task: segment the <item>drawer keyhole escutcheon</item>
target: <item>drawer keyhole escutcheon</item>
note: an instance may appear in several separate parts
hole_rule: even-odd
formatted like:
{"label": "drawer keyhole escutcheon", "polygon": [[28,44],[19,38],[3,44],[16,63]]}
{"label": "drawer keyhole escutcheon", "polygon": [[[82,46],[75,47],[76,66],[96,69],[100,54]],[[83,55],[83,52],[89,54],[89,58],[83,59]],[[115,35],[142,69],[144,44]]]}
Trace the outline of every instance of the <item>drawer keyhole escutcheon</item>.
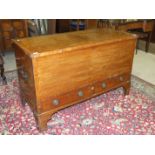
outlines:
{"label": "drawer keyhole escutcheon", "polygon": [[124,79],[121,75],[119,79],[121,80],[119,81],[124,81]]}
{"label": "drawer keyhole escutcheon", "polygon": [[83,91],[79,90],[81,91],[78,91],[78,96],[80,97],[84,96],[84,95]]}
{"label": "drawer keyhole escutcheon", "polygon": [[103,89],[106,88],[106,83],[104,82],[103,81],[102,86]]}
{"label": "drawer keyhole escutcheon", "polygon": [[56,106],[56,105],[60,105],[58,104],[60,103],[58,99],[54,99],[52,102],[52,104]]}

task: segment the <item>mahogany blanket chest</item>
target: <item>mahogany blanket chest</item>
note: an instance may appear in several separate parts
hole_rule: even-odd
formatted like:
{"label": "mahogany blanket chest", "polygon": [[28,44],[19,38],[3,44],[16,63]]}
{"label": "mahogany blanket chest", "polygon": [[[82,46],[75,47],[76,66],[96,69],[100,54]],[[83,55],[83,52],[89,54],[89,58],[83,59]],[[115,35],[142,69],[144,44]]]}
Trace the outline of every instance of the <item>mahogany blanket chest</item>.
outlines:
{"label": "mahogany blanket chest", "polygon": [[50,119],[51,115],[59,110],[93,97],[108,91],[119,87],[123,87],[125,91],[125,95],[129,93],[131,72],[134,53],[137,37],[125,32],[117,31],[106,29],[91,29],[93,30],[88,30],[41,36],[25,38],[13,40],[13,45],[16,55],[16,61],[18,69],[18,76],[21,93],[21,98],[28,103],[32,109],[38,125],[39,129],[42,130],[46,128],[48,119]]}

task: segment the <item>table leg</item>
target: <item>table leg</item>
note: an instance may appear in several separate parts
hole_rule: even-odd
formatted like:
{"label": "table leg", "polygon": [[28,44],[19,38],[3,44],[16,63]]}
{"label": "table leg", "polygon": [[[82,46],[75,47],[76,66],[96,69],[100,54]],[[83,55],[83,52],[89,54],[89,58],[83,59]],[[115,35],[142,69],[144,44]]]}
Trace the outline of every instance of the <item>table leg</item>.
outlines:
{"label": "table leg", "polygon": [[145,51],[148,52],[150,43],[151,38],[152,34],[152,32],[148,32],[148,37],[146,41]]}

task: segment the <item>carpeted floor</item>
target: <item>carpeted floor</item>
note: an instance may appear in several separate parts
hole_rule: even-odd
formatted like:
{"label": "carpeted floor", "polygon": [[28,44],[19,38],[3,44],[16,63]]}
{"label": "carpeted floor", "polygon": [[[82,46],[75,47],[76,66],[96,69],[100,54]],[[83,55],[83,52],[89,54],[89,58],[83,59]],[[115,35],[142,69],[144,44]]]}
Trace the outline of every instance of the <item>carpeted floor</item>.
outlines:
{"label": "carpeted floor", "polygon": [[102,95],[71,107],[67,108],[56,113],[52,116],[48,123],[48,130],[41,133],[37,130],[35,121],[32,113],[28,105],[24,107],[21,104],[19,93],[19,89],[17,75],[15,71],[13,72],[9,72],[6,74],[8,82],[8,85],[4,86],[0,84],[0,134],[8,134],[13,135],[18,134],[43,134],[58,135],[62,134],[77,135],[87,135],[85,134],[94,135],[109,135],[114,134],[118,135],[123,134],[128,135],[134,134],[138,135],[149,134],[155,134],[155,87],[136,77],[132,75],[132,85],[130,95],[126,96],[123,95],[123,89],[121,88],[106,93]]}

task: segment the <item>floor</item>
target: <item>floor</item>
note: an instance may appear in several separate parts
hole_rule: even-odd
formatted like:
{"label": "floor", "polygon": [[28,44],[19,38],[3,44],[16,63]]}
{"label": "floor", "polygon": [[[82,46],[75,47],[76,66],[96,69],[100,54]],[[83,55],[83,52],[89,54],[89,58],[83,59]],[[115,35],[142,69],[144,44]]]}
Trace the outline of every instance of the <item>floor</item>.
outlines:
{"label": "floor", "polygon": [[[155,54],[149,53],[145,53],[144,51],[140,50],[138,50],[138,53],[134,55],[134,59],[133,64],[132,74],[137,76],[142,79],[154,85],[155,85]],[[5,71],[11,71],[16,69],[15,56],[13,52],[7,52],[5,55],[4,59],[5,63],[5,65],[4,63]]]}
{"label": "floor", "polygon": [[5,61],[4,65],[5,71],[9,71],[16,70],[16,65],[15,56],[14,52],[10,51],[11,52],[7,51],[9,52],[5,52],[5,56],[3,57],[4,59],[4,63]]}
{"label": "floor", "polygon": [[[154,54],[155,54],[155,43],[150,43],[148,52]],[[139,44],[138,45],[139,49],[144,50],[145,50],[145,48],[146,42],[142,40],[139,40]]]}
{"label": "floor", "polygon": [[155,85],[155,54],[147,53],[143,51],[139,50],[138,49],[138,53],[134,55],[133,66],[132,70],[132,74],[135,75],[140,78],[154,85]]}

